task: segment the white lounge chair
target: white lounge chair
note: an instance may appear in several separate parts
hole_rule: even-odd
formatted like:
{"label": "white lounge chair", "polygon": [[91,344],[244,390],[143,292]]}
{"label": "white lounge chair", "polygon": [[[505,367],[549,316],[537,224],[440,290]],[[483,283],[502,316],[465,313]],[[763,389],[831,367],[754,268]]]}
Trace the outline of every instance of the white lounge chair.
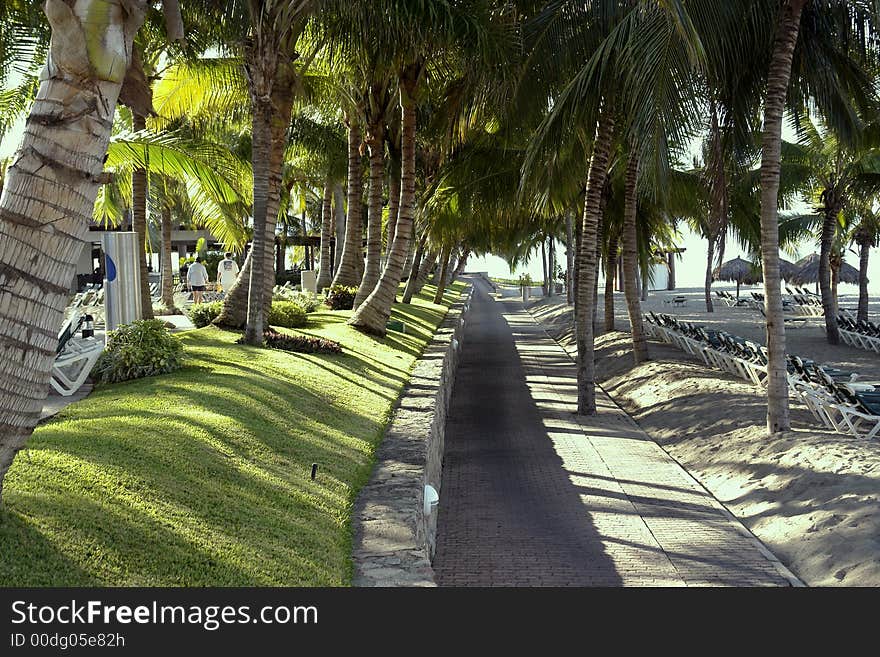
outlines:
{"label": "white lounge chair", "polygon": [[84,316],[74,312],[62,328],[59,334],[59,344],[56,358],[53,365],[50,383],[55,390],[62,396],[71,396],[82,386],[104,348],[103,343],[94,337],[78,338],[75,335],[82,323]]}

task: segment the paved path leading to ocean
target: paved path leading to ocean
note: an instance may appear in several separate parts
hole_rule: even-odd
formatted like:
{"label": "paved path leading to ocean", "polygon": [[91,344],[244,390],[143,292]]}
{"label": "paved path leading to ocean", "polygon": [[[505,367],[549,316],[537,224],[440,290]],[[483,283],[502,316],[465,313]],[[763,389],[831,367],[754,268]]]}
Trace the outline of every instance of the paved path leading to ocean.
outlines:
{"label": "paved path leading to ocean", "polygon": [[780,562],[717,501],[600,390],[596,390],[600,414],[587,418],[576,416],[576,372],[570,357],[514,299],[495,299],[483,278],[473,278],[475,289],[448,419],[434,568],[439,586],[689,586],[697,585],[786,586],[798,582]]}

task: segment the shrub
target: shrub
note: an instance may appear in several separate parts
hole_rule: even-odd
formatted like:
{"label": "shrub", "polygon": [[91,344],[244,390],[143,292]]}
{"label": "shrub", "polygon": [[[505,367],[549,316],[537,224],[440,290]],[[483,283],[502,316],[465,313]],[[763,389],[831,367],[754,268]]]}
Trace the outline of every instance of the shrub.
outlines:
{"label": "shrub", "polygon": [[352,310],[355,297],[357,293],[357,287],[351,286],[333,285],[328,290],[326,305],[335,310]]}
{"label": "shrub", "polygon": [[289,301],[273,301],[267,324],[289,328],[298,328],[306,325],[307,321],[306,313],[297,303]]}
{"label": "shrub", "polygon": [[321,301],[318,296],[307,291],[303,291],[287,286],[276,286],[273,291],[273,301],[288,301],[297,304],[304,312],[309,313],[314,312],[319,306]]}
{"label": "shrub", "polygon": [[179,369],[182,365],[184,350],[182,343],[169,332],[162,320],[136,320],[130,324],[121,326],[110,334],[108,344],[92,371],[92,377],[103,383],[118,382],[166,373]]}
{"label": "shrub", "polygon": [[188,309],[186,314],[197,328],[201,328],[209,325],[221,312],[223,303],[221,300],[207,303],[194,304]]}
{"label": "shrub", "polygon": [[271,348],[299,353],[312,353],[333,354],[342,352],[342,348],[340,344],[334,341],[315,337],[296,335],[289,335],[270,330],[264,333],[265,339],[265,345]]}

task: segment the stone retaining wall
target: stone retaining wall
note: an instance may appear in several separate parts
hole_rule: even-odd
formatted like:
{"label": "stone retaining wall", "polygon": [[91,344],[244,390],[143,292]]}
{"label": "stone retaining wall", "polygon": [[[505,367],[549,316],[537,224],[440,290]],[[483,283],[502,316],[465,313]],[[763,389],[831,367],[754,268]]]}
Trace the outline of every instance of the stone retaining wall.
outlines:
{"label": "stone retaining wall", "polygon": [[357,497],[353,514],[354,538],[354,586],[436,586],[431,565],[435,544],[437,508],[427,515],[424,511],[424,489],[426,484],[433,486],[442,495],[440,488],[446,418],[461,346],[464,325],[473,288],[469,285],[456,303],[452,305],[432,340],[414,367],[410,381],[405,388],[395,409],[391,423],[377,452],[377,462],[370,480]]}

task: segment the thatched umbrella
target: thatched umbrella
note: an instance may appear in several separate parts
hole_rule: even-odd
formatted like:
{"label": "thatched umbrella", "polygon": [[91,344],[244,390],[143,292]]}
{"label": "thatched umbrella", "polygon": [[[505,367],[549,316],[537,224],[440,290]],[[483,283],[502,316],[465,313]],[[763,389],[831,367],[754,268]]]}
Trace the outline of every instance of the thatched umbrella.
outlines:
{"label": "thatched umbrella", "polygon": [[[819,276],[819,265],[820,255],[815,253],[800,260],[796,264],[798,269],[791,279],[785,279],[796,285],[804,285],[815,282],[818,286]],[[859,271],[854,267],[843,261],[839,271],[839,281],[854,284],[858,284],[859,280]]]}
{"label": "thatched umbrella", "polygon": [[713,280],[718,280],[732,282],[736,282],[737,286],[737,298],[739,298],[740,284],[746,284],[750,285],[759,282],[761,278],[754,264],[744,259],[738,257],[724,263],[713,272]]}
{"label": "thatched umbrella", "polygon": [[[796,264],[781,258],[779,258],[779,262],[780,278],[791,282],[791,277],[795,275],[799,268]],[[756,269],[756,275],[759,281],[763,281],[763,271],[761,265],[755,265]]]}
{"label": "thatched umbrella", "polygon": [[794,277],[799,268],[796,264],[784,259],[779,258],[779,266],[781,278],[791,282],[793,275]]}

